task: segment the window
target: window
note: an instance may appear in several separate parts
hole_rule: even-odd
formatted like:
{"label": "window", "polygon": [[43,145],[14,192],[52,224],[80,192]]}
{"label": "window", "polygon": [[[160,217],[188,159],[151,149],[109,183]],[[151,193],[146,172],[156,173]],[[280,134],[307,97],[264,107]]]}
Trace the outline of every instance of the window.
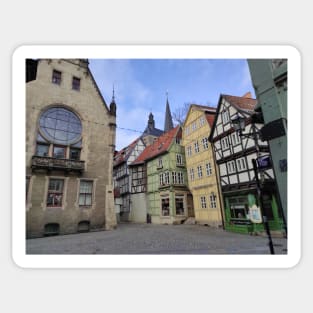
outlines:
{"label": "window", "polygon": [[53,107],[43,112],[40,118],[39,123],[39,130],[42,136],[47,140],[53,143],[67,145],[71,144],[76,143],[80,140],[81,136],[82,128],[81,122],[77,115],[73,113],[73,112],[61,107]]}
{"label": "window", "polygon": [[52,77],[52,83],[60,85],[61,83],[61,72],[56,70],[53,70]]}
{"label": "window", "polygon": [[175,198],[175,211],[176,215],[183,215],[184,213],[184,196],[182,195],[176,195]]}
{"label": "window", "polygon": [[238,145],[236,144],[240,143],[240,139],[238,134],[239,133],[236,132],[232,133],[231,137],[232,139],[232,144],[234,145]]}
{"label": "window", "polygon": [[204,116],[201,116],[199,120],[200,127],[204,125],[205,124],[205,120]]}
{"label": "window", "polygon": [[170,184],[169,172],[165,172],[164,175],[164,180],[165,184],[168,184],[166,185]]}
{"label": "window", "polygon": [[186,153],[188,157],[192,155],[192,148],[193,147],[189,146],[187,147],[186,148]]}
{"label": "window", "polygon": [[194,179],[194,169],[192,168],[189,169],[190,180],[193,181]]}
{"label": "window", "polygon": [[212,208],[216,208],[216,195],[212,192],[210,195],[210,207]]}
{"label": "window", "polygon": [[208,149],[209,143],[208,138],[206,137],[202,139],[203,149]]}
{"label": "window", "polygon": [[159,178],[160,186],[164,185],[164,176],[162,172],[159,176]]}
{"label": "window", "polygon": [[181,144],[181,139],[177,137],[176,138],[175,140],[176,144]]}
{"label": "window", "polygon": [[176,172],[172,172],[172,180],[173,184],[177,184],[178,180],[177,179],[177,173]]}
{"label": "window", "polygon": [[47,207],[62,207],[63,190],[64,180],[62,179],[50,179],[49,182],[48,190],[47,203]]}
{"label": "window", "polygon": [[184,180],[183,173],[182,172],[178,172],[177,175],[178,180],[178,184],[184,184]]}
{"label": "window", "polygon": [[163,196],[161,199],[161,215],[164,216],[169,216],[170,214],[169,200],[168,196]]}
{"label": "window", "polygon": [[91,181],[85,181],[81,180],[80,183],[79,203],[79,206],[91,206],[92,204],[92,198],[93,182]]}
{"label": "window", "polygon": [[158,168],[162,168],[163,167],[163,163],[162,158],[159,158],[158,161]]}
{"label": "window", "polygon": [[223,150],[228,148],[229,146],[228,137],[225,137],[221,139],[222,147]]}
{"label": "window", "polygon": [[73,160],[80,160],[80,149],[70,148],[70,151],[69,158]]}
{"label": "window", "polygon": [[230,174],[236,172],[236,165],[234,160],[232,161],[227,162],[227,165],[228,171]]}
{"label": "window", "polygon": [[232,197],[228,199],[229,203],[230,209],[231,218],[247,218],[249,212],[248,199],[249,198],[242,196],[243,197],[238,196],[240,197]]}
{"label": "window", "polygon": [[57,146],[53,146],[53,157],[56,158],[60,158],[62,159],[66,157],[65,152],[66,152],[66,148],[65,147]]}
{"label": "window", "polygon": [[37,156],[41,156],[44,157],[49,156],[49,145],[43,144],[37,144],[36,150],[36,154]]}
{"label": "window", "polygon": [[192,131],[195,131],[197,127],[196,122],[193,122],[191,126],[192,127]]}
{"label": "window", "polygon": [[246,169],[246,163],[245,158],[241,158],[236,160],[237,166],[238,171],[241,171]]}
{"label": "window", "polygon": [[206,201],[206,197],[205,196],[201,196],[200,199],[201,208],[203,209],[207,208]]}
{"label": "window", "polygon": [[207,176],[210,176],[212,174],[212,170],[211,165],[212,164],[208,163],[206,165],[206,172]]}
{"label": "window", "polygon": [[72,83],[72,89],[75,90],[79,91],[80,89],[80,78],[74,77],[73,76]]}
{"label": "window", "polygon": [[201,165],[197,167],[198,173],[198,177],[201,178],[202,178],[202,166]]}
{"label": "window", "polygon": [[222,115],[222,120],[224,124],[228,122],[229,120],[229,115],[227,111],[225,110],[223,110]]}
{"label": "window", "polygon": [[196,153],[200,152],[199,151],[199,145],[197,140],[194,144],[195,152]]}
{"label": "window", "polygon": [[176,154],[176,161],[177,165],[182,165],[183,163],[183,158],[181,154]]}

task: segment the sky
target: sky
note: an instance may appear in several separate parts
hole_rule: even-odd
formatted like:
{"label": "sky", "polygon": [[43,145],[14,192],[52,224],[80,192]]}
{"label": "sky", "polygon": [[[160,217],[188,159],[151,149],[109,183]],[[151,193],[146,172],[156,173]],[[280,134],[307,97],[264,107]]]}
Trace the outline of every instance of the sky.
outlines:
{"label": "sky", "polygon": [[151,111],[154,116],[156,128],[163,130],[164,126],[166,102],[167,96],[172,114],[186,103],[200,104],[216,107],[220,94],[227,94],[237,96],[241,96],[250,91],[255,98],[255,95],[250,76],[248,65],[246,59],[89,59],[89,67],[108,106],[112,100],[113,86],[115,93],[115,100],[117,107],[116,151],[128,145],[142,133],[147,126],[148,116]]}

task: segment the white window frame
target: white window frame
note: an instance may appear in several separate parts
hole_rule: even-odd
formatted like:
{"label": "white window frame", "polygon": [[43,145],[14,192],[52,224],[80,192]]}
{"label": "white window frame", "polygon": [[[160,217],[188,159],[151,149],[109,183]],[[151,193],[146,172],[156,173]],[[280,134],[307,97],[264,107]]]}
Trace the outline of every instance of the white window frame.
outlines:
{"label": "white window frame", "polygon": [[199,153],[200,152],[199,145],[198,141],[197,140],[194,144],[195,153]]}
{"label": "white window frame", "polygon": [[216,202],[217,198],[216,200],[216,195],[212,192],[209,197],[210,197],[210,208],[214,209],[217,208],[217,204]]}
{"label": "white window frame", "polygon": [[204,137],[203,139],[202,137],[202,143],[204,151],[205,150],[209,148],[209,142],[208,137]]}
{"label": "white window frame", "polygon": [[212,167],[210,162],[206,163],[206,172],[207,176],[211,176],[212,174]]}
{"label": "white window frame", "polygon": [[183,158],[182,154],[176,154],[176,161],[177,165],[183,165]]}
{"label": "white window frame", "polygon": [[202,178],[203,176],[202,170],[202,166],[200,164],[198,167],[197,165],[198,178]]}
{"label": "white window frame", "polygon": [[200,204],[202,209],[206,209],[207,208],[206,197],[204,196],[200,196]]}
{"label": "white window frame", "polygon": [[190,180],[193,181],[194,181],[194,169],[192,168],[189,169]]}

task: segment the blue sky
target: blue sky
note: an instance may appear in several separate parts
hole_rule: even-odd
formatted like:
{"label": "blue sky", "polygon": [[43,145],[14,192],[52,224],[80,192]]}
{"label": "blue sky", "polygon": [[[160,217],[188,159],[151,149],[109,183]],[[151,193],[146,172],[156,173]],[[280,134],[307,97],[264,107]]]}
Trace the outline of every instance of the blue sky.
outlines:
{"label": "blue sky", "polygon": [[[140,135],[146,127],[150,111],[154,114],[157,129],[163,129],[164,125],[166,98],[167,90],[170,107],[172,112],[186,103],[193,103],[212,106],[216,106],[221,93],[240,96],[249,91],[255,96],[254,90],[251,81],[248,65],[246,59],[89,59],[90,69],[107,104],[111,103],[113,84],[115,91],[115,98],[117,106],[117,124],[116,149],[119,150],[127,145]],[[136,130],[136,132],[124,129]]]}

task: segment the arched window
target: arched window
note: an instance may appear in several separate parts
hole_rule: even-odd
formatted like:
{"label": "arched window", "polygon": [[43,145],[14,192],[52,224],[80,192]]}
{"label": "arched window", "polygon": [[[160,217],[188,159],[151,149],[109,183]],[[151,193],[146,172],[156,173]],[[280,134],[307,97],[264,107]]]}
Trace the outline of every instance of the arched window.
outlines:
{"label": "arched window", "polygon": [[49,108],[42,113],[39,120],[37,142],[36,155],[45,157],[64,158],[78,160],[80,159],[81,138],[82,132],[82,125],[78,116],[73,112],[61,106],[55,106]]}

